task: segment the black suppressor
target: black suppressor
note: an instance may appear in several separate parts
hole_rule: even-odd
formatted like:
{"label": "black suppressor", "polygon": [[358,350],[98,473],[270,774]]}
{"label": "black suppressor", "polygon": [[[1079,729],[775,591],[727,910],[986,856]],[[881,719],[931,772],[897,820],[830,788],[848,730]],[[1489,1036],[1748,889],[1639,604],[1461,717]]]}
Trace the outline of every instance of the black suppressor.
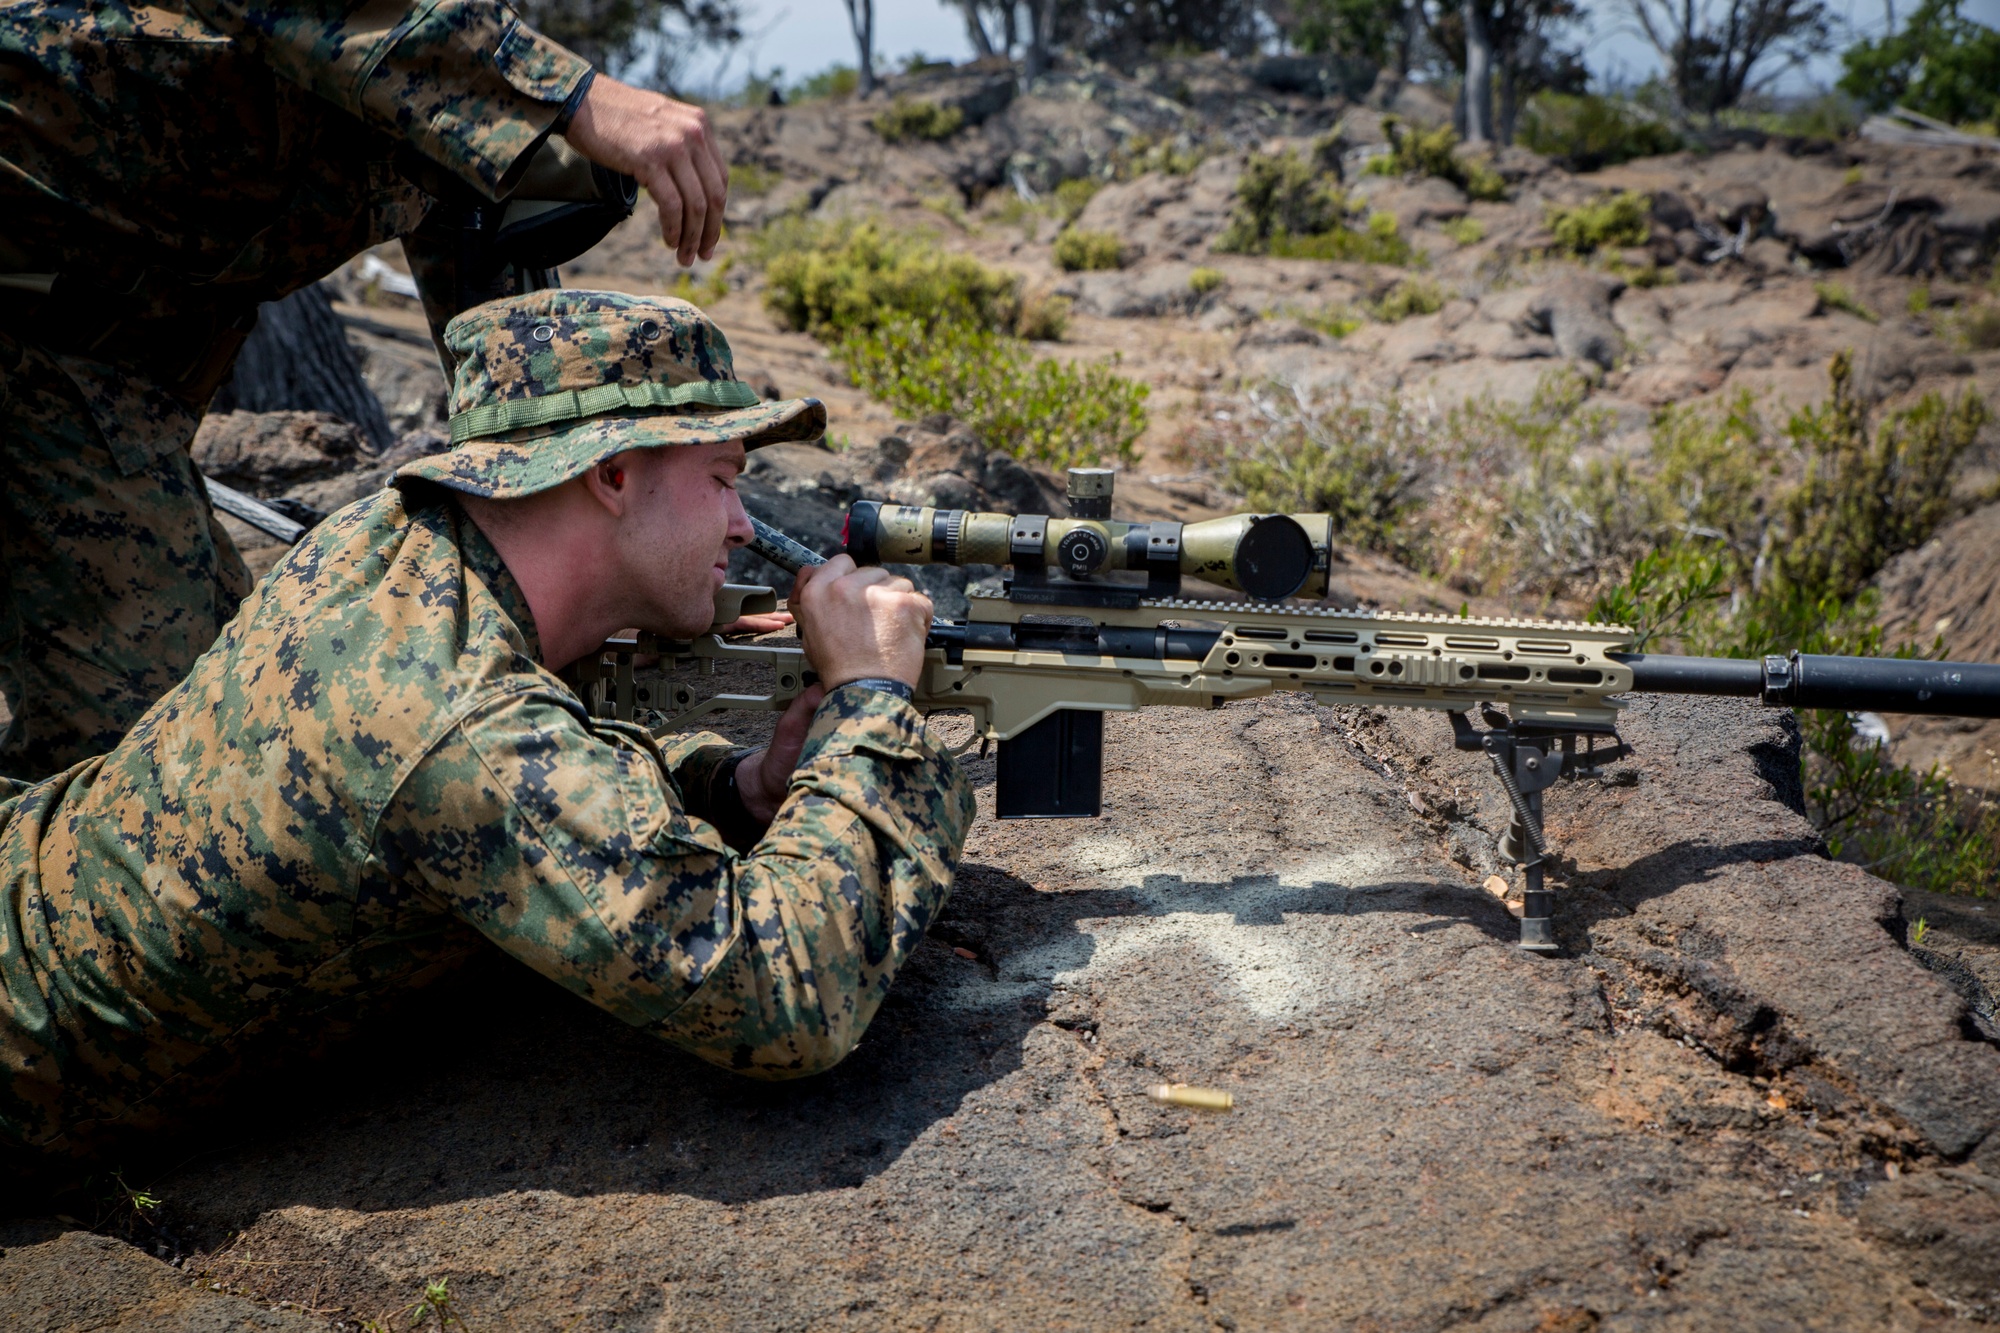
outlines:
{"label": "black suppressor", "polygon": [[1856,658],[1794,653],[1757,660],[1686,657],[1640,654],[1610,654],[1634,671],[1633,692],[1744,696],[1759,698],[1766,706],[1988,718],[2000,716],[2000,665],[1889,658]]}

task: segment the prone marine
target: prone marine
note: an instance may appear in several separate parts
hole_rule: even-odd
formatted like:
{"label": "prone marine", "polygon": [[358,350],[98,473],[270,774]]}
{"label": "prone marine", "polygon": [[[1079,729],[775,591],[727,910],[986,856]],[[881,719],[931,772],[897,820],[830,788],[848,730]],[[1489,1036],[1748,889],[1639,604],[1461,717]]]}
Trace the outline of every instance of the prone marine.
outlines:
{"label": "prone marine", "polygon": [[557,672],[632,626],[679,638],[708,628],[729,552],[752,535],[734,485],[749,448],[821,434],[825,409],[812,398],[767,404],[735,378],[723,333],[687,303],[596,292],[540,291],[486,303],[451,321],[453,449],[401,467],[392,486],[325,519],[259,584],[210,650],[110,753],[15,793],[0,810],[0,1155],[42,1164],[169,1123],[261,1039],[295,1031],[340,1006],[424,984],[490,943],[622,1019],[726,1068],[773,1079],[824,1070],[851,1049],[947,895],[974,809],[968,782],[910,704],[932,605],[906,581],[840,558],[801,577],[792,602],[804,648],[822,683],[784,713],[768,748],[746,752],[705,733],[660,742],[642,728],[593,716]]}

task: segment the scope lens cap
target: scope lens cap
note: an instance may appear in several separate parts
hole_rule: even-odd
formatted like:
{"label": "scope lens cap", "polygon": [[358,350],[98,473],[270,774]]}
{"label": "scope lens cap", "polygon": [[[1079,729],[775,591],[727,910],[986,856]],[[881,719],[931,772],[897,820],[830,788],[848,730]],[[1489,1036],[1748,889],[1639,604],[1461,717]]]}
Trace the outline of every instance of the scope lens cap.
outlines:
{"label": "scope lens cap", "polygon": [[1292,596],[1304,585],[1312,570],[1315,553],[1310,536],[1298,522],[1285,514],[1260,516],[1251,523],[1237,544],[1234,562],[1237,583],[1252,599],[1274,601]]}
{"label": "scope lens cap", "polygon": [[859,566],[870,566],[880,564],[879,545],[879,502],[862,500],[852,504],[843,523],[841,538],[843,549]]}

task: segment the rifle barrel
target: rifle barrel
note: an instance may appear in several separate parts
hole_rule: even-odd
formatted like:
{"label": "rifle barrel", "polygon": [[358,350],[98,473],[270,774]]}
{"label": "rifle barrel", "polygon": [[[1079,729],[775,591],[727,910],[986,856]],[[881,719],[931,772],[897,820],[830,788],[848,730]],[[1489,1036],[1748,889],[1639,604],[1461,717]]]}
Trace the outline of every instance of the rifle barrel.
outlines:
{"label": "rifle barrel", "polygon": [[1845,657],[1796,653],[1759,660],[1682,657],[1651,654],[1612,654],[1634,671],[1633,692],[1755,696],[1768,706],[1988,718],[2000,716],[2000,666],[1915,659]]}

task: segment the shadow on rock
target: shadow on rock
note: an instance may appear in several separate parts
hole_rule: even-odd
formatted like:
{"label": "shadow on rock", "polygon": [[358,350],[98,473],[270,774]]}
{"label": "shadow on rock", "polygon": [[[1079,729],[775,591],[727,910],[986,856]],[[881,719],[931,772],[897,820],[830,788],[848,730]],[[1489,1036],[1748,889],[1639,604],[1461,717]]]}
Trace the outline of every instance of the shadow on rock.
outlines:
{"label": "shadow on rock", "polygon": [[1288,917],[1403,913],[1424,930],[1466,921],[1497,942],[1512,943],[1514,921],[1483,891],[1434,882],[1284,884],[1267,874],[1210,883],[1149,874],[1130,887],[1047,893],[993,866],[966,865],[948,909],[904,972],[853,1055],[826,1076],[765,1084],[714,1068],[638,1032],[497,955],[366,1025],[332,1056],[260,1079],[193,1134],[122,1163],[125,1177],[170,1200],[179,1232],[206,1249],[263,1213],[293,1205],[379,1213],[537,1190],[572,1196],[673,1193],[733,1204],[858,1186],[887,1167],[973,1093],[1020,1069],[1028,1031],[1048,1020],[1056,987],[1092,967],[1104,939],[1112,959],[1177,946],[1183,923],[1212,915],[1219,939],[1284,925]]}

